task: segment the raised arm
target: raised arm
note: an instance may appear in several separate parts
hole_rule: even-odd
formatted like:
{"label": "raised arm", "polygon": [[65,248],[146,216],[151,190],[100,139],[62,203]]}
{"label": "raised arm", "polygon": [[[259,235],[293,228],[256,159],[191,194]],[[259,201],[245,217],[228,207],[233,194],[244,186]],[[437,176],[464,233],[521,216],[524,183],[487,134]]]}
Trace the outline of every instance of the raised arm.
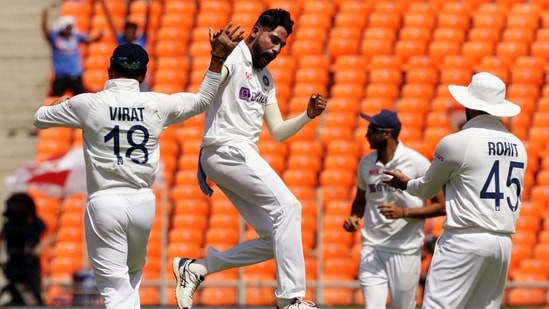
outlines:
{"label": "raised arm", "polygon": [[48,23],[48,17],[49,11],[47,7],[46,7],[42,10],[41,27],[44,38],[48,39],[49,35],[49,31],[47,23]]}
{"label": "raised arm", "polygon": [[266,107],[264,119],[269,130],[274,139],[278,141],[282,141],[294,135],[307,124],[310,120],[315,118],[325,110],[327,103],[326,99],[320,94],[312,94],[309,100],[307,110],[301,114],[293,118],[287,120],[283,120],[277,104],[270,104]]}
{"label": "raised arm", "polygon": [[107,6],[105,2],[105,0],[97,0],[100,4],[101,5],[106,16],[109,27],[113,34],[114,35],[116,36],[118,32],[115,25],[111,15]]}
{"label": "raised arm", "polygon": [[143,35],[147,35],[149,24],[150,17],[151,11],[151,0],[147,0],[147,5],[145,19],[143,31]]}

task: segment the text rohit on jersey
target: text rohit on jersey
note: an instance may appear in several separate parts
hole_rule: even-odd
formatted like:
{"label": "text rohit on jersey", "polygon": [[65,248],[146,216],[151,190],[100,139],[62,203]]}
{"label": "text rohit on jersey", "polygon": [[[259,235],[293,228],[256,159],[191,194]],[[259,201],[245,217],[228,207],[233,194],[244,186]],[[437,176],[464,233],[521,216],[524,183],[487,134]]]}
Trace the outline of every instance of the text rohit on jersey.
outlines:
{"label": "text rohit on jersey", "polygon": [[505,156],[518,157],[519,153],[518,152],[518,145],[514,143],[508,142],[488,142],[488,154],[492,156]]}

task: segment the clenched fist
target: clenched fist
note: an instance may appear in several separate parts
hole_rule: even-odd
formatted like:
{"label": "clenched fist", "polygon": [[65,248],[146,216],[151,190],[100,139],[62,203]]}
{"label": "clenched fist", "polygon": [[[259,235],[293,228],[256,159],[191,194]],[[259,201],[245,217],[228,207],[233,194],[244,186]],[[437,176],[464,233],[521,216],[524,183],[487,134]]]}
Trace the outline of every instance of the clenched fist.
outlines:
{"label": "clenched fist", "polygon": [[312,94],[308,103],[307,110],[307,115],[310,119],[314,119],[314,118],[322,113],[326,108],[327,104],[327,100],[320,94],[316,93],[317,94]]}

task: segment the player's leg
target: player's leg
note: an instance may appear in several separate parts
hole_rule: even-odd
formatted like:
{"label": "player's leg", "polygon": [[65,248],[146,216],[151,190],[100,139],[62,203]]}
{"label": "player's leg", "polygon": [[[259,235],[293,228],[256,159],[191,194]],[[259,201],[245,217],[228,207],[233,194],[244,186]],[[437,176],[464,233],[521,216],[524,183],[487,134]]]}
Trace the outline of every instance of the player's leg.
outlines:
{"label": "player's leg", "polygon": [[152,225],[154,221],[156,204],[156,198],[152,190],[146,189],[134,193],[125,195],[132,205],[128,215],[130,218],[130,224],[128,228],[128,256],[127,261],[130,283],[134,292],[133,296],[135,303],[140,304],[139,288],[143,274],[143,268],[146,261],[147,245]]}
{"label": "player's leg", "polygon": [[478,282],[476,284],[477,288],[474,289],[468,303],[466,304],[466,308],[478,308],[495,309],[500,308],[508,272],[512,248],[512,242],[509,236],[487,234],[479,235],[479,236],[486,239],[478,242],[492,246],[491,251],[494,255],[492,258],[487,257]]}
{"label": "player's leg", "polygon": [[104,300],[107,309],[130,308],[137,308],[134,297],[134,290],[129,281],[127,261],[128,253],[127,243],[128,211],[130,205],[126,199],[116,195],[100,193],[92,196],[89,201],[85,211],[85,231],[88,254],[94,273],[98,288]]}
{"label": "player's leg", "polygon": [[[250,146],[235,147],[231,146],[218,147],[215,152],[207,148],[203,150],[201,162],[206,175],[219,186],[225,188],[227,196],[232,199],[239,212],[248,223],[262,235],[267,238],[269,229],[272,242],[272,249],[277,263],[277,277],[279,285],[276,291],[276,297],[284,299],[291,299],[295,297],[303,297],[305,293],[305,267],[301,236],[301,204],[287,187],[279,176],[259,154],[255,149]],[[261,256],[265,254],[263,250],[257,250],[256,253],[248,250],[248,252],[242,252],[242,256],[257,254]]]}
{"label": "player's leg", "polygon": [[52,83],[51,90],[51,96],[61,96],[64,94],[65,90],[69,88],[69,78],[67,77],[55,77]]}
{"label": "player's leg", "polygon": [[388,280],[383,259],[378,253],[371,248],[367,247],[362,247],[360,257],[359,274],[358,279],[360,284],[364,300],[365,308],[374,309],[381,308],[385,308],[387,302],[388,290]]}
{"label": "player's leg", "polygon": [[441,236],[437,242],[426,281],[425,292],[423,302],[423,309],[430,309],[447,308],[464,309],[469,308],[467,305],[468,300],[477,287],[476,283],[481,275],[480,273],[485,261],[483,254],[486,250],[486,245],[478,240],[473,233],[461,234],[455,234],[451,232],[445,231]]}
{"label": "player's leg", "polygon": [[73,77],[71,80],[71,88],[74,94],[75,95],[87,92],[83,83],[83,79],[82,76],[76,76],[78,77]]}
{"label": "player's leg", "polygon": [[418,288],[419,284],[421,263],[421,258],[419,254],[415,255],[409,255],[389,253],[385,252],[387,256],[386,261],[386,269],[389,281],[390,297],[391,298],[390,305],[391,309],[414,309],[416,305]]}

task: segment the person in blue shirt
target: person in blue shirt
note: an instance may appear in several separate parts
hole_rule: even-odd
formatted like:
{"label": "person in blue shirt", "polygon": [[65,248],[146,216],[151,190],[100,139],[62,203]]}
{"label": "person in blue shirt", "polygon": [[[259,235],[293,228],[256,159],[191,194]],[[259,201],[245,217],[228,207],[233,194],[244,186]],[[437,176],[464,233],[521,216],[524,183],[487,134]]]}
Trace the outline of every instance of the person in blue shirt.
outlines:
{"label": "person in blue shirt", "polygon": [[54,77],[49,95],[54,96],[62,96],[67,90],[71,90],[74,95],[80,94],[86,92],[82,78],[83,72],[83,68],[80,45],[82,43],[89,44],[100,40],[102,36],[102,32],[92,37],[78,32],[76,28],[74,16],[61,16],[54,24],[51,30],[48,27],[48,15],[49,11],[47,7],[42,11],[42,31],[44,36],[51,48]]}

